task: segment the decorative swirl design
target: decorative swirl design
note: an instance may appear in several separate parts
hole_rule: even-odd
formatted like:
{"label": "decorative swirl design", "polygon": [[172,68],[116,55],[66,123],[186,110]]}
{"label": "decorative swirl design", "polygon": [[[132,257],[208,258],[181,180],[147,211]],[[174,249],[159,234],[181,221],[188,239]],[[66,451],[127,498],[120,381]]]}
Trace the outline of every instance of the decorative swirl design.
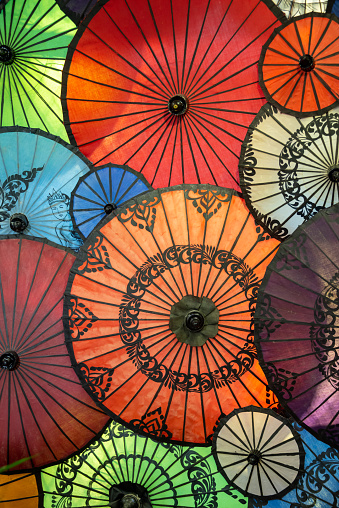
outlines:
{"label": "decorative swirl design", "polygon": [[77,340],[81,338],[92,326],[98,319],[84,304],[78,301],[78,297],[74,296],[71,296],[69,304],[68,315],[68,320],[70,332],[73,340]]}
{"label": "decorative swirl design", "polygon": [[316,300],[314,308],[314,318],[315,324],[310,327],[310,336],[312,340],[312,348],[319,362],[319,370],[331,385],[337,390],[339,389],[339,355],[338,351],[339,343],[338,331],[339,321],[339,273],[338,271],[322,291]]}
{"label": "decorative swirl design", "polygon": [[102,271],[105,269],[112,269],[112,267],[107,249],[103,242],[104,238],[100,235],[97,235],[93,240],[86,250],[86,257],[82,265],[79,266],[78,271],[81,274],[90,273],[94,273],[98,271]]}
{"label": "decorative swirl design", "polygon": [[318,505],[320,498],[326,500],[326,504],[334,508],[338,506],[337,501],[337,492],[333,492],[330,485],[325,485],[331,482],[331,478],[338,478],[339,468],[339,456],[338,451],[332,448],[328,448],[325,452],[323,452],[317,457],[311,463],[306,469],[305,473],[301,476],[297,484],[296,493],[299,504],[292,503],[290,508],[311,508]]}
{"label": "decorative swirl design", "polygon": [[281,272],[287,270],[297,270],[306,267],[310,267],[310,263],[308,258],[307,249],[307,237],[305,233],[301,232],[297,237],[293,237],[286,242],[281,248],[280,251],[281,255],[275,257],[272,263],[272,266],[276,272]]}
{"label": "decorative swirl design", "polygon": [[175,371],[170,369],[164,364],[159,364],[156,358],[152,356],[144,344],[139,329],[139,313],[141,301],[147,289],[164,271],[177,266],[190,263],[208,264],[229,274],[244,292],[249,304],[249,309],[253,318],[259,284],[258,280],[252,269],[247,266],[241,259],[229,252],[202,245],[180,245],[168,248],[162,253],[155,255],[136,272],[129,282],[119,310],[119,318],[120,336],[126,347],[127,353],[141,372],[155,382],[161,383],[176,390],[196,392],[205,392],[236,381],[247,371],[251,368],[256,357],[256,352],[253,342],[253,330],[251,329],[244,347],[238,353],[235,359],[212,372],[197,374],[188,374]]}
{"label": "decorative swirl design", "polygon": [[19,195],[23,193],[28,189],[29,183],[33,181],[38,171],[42,171],[44,167],[40,167],[36,168],[33,168],[29,171],[24,171],[21,175],[17,174],[11,175],[5,180],[0,188],[0,222],[4,221],[10,217],[9,211],[16,205]]}
{"label": "decorative swirl design", "polygon": [[124,223],[129,222],[134,226],[152,233],[154,226],[157,212],[156,205],[158,205],[160,201],[160,197],[156,195],[151,194],[151,195],[146,194],[144,198],[138,198],[138,202],[129,203],[128,207],[117,209],[117,215],[119,216],[119,220]]}
{"label": "decorative swirl design", "polygon": [[193,496],[194,496],[195,508],[218,508],[218,504],[216,492],[216,481],[211,473],[211,469],[208,463],[198,452],[193,449],[189,449],[184,455],[182,455],[180,460],[182,468],[188,470],[188,476],[191,483],[191,488]]}
{"label": "decorative swirl design", "polygon": [[221,188],[219,189],[207,189],[209,190],[199,189],[195,190],[189,189],[185,190],[185,199],[192,202],[194,207],[197,209],[198,213],[202,214],[206,222],[216,214],[221,207],[223,202],[230,202],[232,194],[227,190]]}
{"label": "decorative swirl design", "polygon": [[[73,483],[81,466],[82,466],[84,459],[81,455],[72,457],[65,462],[62,462],[58,467],[55,476],[55,490],[52,496],[52,502],[51,504],[52,508],[67,508],[72,506],[71,499],[73,491]],[[62,496],[57,503],[57,496],[55,495]]]}
{"label": "decorative swirl design", "polygon": [[96,367],[93,366],[89,367],[84,363],[80,363],[78,366],[79,371],[84,379],[87,385],[91,391],[95,400],[100,401],[104,401],[111,386],[112,376],[114,372],[114,368]]}
{"label": "decorative swirl design", "polygon": [[328,137],[338,136],[339,126],[339,116],[336,112],[315,117],[308,125],[297,130],[289,139],[280,154],[279,161],[280,171],[278,172],[280,189],[287,204],[296,211],[296,213],[306,219],[313,217],[323,207],[318,205],[304,194],[299,183],[298,172],[299,165],[312,144],[321,139]]}
{"label": "decorative swirl design", "polygon": [[137,419],[131,420],[131,424],[142,431],[151,435],[168,439],[172,439],[172,433],[167,429],[167,425],[165,423],[165,418],[162,412],[161,406],[156,409],[145,414],[141,419]]}

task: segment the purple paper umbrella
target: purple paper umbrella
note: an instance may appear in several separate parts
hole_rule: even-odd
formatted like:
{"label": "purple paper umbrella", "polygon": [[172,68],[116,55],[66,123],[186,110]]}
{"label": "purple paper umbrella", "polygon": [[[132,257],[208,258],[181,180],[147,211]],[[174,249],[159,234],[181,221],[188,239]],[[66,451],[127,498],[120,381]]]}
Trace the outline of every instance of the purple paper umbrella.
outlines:
{"label": "purple paper umbrella", "polygon": [[255,317],[255,339],[261,365],[268,379],[270,386],[284,405],[293,412],[295,417],[312,431],[316,436],[334,446],[339,446],[339,255],[338,241],[339,235],[339,204],[318,213],[310,220],[299,227],[288,240],[283,243],[268,268],[259,292]]}
{"label": "purple paper umbrella", "polygon": [[94,6],[98,0],[56,0],[60,7],[73,21],[75,23],[78,25],[87,15]]}

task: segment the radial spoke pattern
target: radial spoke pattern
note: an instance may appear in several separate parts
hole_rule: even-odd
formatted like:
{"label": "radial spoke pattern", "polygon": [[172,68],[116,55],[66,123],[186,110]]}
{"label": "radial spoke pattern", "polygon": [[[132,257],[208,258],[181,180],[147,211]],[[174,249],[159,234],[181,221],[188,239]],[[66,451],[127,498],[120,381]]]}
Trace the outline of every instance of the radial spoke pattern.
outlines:
{"label": "radial spoke pattern", "polygon": [[337,103],[339,95],[339,55],[338,20],[335,15],[311,13],[295,20],[292,19],[289,23],[275,30],[264,46],[261,55],[259,65],[259,76],[260,84],[268,101],[278,106],[282,111],[299,116],[308,116],[321,113],[331,108]]}
{"label": "radial spoke pattern", "polygon": [[67,503],[70,507],[97,506],[108,506],[113,497],[114,489],[118,488],[132,492],[143,489],[152,507],[162,507],[194,508],[198,506],[227,506],[234,508],[247,505],[247,500],[238,492],[230,486],[225,485],[224,478],[218,473],[210,448],[191,448],[175,445],[166,445],[158,443],[149,438],[135,434],[119,423],[113,421],[105,430],[99,439],[94,442],[82,453],[58,465],[44,469],[41,475],[44,494],[44,507],[49,508]]}
{"label": "radial spoke pattern", "polygon": [[62,109],[60,101],[61,85],[61,76],[68,46],[74,35],[76,27],[72,21],[66,17],[54,0],[11,0],[0,12],[0,126],[7,126],[19,125],[34,128],[40,128],[68,140],[62,117]]}
{"label": "radial spoke pattern", "polygon": [[262,365],[272,387],[281,395],[281,399],[295,414],[304,423],[320,437],[330,443],[338,444],[338,378],[337,374],[338,352],[338,268],[339,264],[338,251],[339,230],[338,225],[338,204],[331,208],[318,214],[304,225],[299,227],[289,240],[284,242],[270,265],[260,290],[256,315],[257,326],[256,331],[257,346],[261,354]]}
{"label": "radial spoke pattern", "polygon": [[299,119],[277,111],[274,106],[267,104],[260,111],[250,127],[244,142],[239,166],[241,187],[248,206],[255,217],[269,233],[277,238],[284,239],[289,235],[301,224],[316,214],[319,210],[333,205],[339,201],[339,134],[338,129],[339,107],[321,116],[304,119]]}
{"label": "radial spoke pattern", "polygon": [[257,64],[262,46],[275,26],[280,26],[275,11],[282,17],[281,11],[269,8],[264,1],[249,0],[239,9],[236,1],[203,0],[193,5],[191,1],[167,0],[162,2],[142,0],[101,1],[81,26],[70,47],[66,66],[63,92],[65,123],[71,138],[94,164],[112,161],[119,164],[126,164],[143,173],[152,186],[161,187],[183,183],[209,183],[238,188],[237,168],[241,143],[247,127],[263,103],[263,97],[258,86]]}
{"label": "radial spoke pattern", "polygon": [[[79,178],[89,171],[89,163],[79,151],[56,137],[40,131],[31,132],[27,129],[17,127],[8,129],[0,133],[0,230],[3,235],[21,232],[38,237],[43,237],[77,251],[82,244],[82,239],[75,231],[69,211],[71,193]],[[19,213],[26,217],[28,224],[24,229],[16,228],[12,221]]]}
{"label": "radial spoke pattern", "polygon": [[16,467],[21,470],[50,463],[65,457],[84,446],[102,427],[108,418],[97,409],[80,384],[71,366],[64,340],[62,321],[63,294],[70,269],[75,256],[44,241],[28,239],[0,239],[0,257],[2,261],[0,268],[0,413],[1,417],[0,454],[0,465],[11,464],[25,457],[30,459]]}
{"label": "radial spoke pattern", "polygon": [[79,181],[72,193],[70,211],[76,227],[83,238],[86,238],[103,217],[112,212],[116,207],[120,206],[126,201],[137,195],[150,189],[150,185],[141,174],[134,171],[127,166],[119,166],[108,164],[88,173],[79,179]]}
{"label": "radial spoke pattern", "polygon": [[[183,186],[145,193],[113,212],[113,216],[90,235],[75,264],[66,293],[66,331],[69,349],[77,365],[77,371],[84,385],[100,406],[145,432],[150,432],[157,437],[193,443],[206,441],[220,413],[228,413],[234,408],[250,404],[265,406],[274,402],[257,361],[252,334],[252,320],[257,290],[268,263],[279,243],[262,234],[262,228],[256,226],[242,199],[230,190],[207,186]],[[218,327],[210,326],[214,321],[205,316],[202,333],[208,340],[200,347],[192,347],[186,340],[179,340],[169,324],[171,311],[178,302],[184,303],[187,296],[207,299],[208,314],[217,308],[219,314]],[[187,330],[184,316],[175,325]],[[205,304],[200,304],[189,310],[203,310]]]}
{"label": "radial spoke pattern", "polygon": [[226,418],[222,419],[214,436],[213,446],[215,458],[224,475],[228,481],[241,491],[248,495],[266,498],[281,496],[295,484],[303,466],[303,459],[304,453],[300,438],[285,418],[280,417],[273,411],[252,407],[236,410]]}

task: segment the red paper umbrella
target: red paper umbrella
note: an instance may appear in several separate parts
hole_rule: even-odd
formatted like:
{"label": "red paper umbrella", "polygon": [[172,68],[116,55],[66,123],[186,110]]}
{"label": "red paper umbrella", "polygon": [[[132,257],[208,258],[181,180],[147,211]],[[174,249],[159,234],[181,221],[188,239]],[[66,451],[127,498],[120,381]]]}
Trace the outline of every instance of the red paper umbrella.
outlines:
{"label": "red paper umbrella", "polygon": [[[62,313],[63,295],[74,258],[72,254],[45,241],[29,238],[17,238],[0,239],[0,430],[0,466],[11,464],[30,456],[28,461],[16,466],[16,470],[42,466],[64,458],[81,448],[100,431],[108,418],[96,408],[88,395],[81,386],[71,366],[65,344],[61,317]],[[78,319],[82,320],[80,307]]]}
{"label": "red paper umbrella", "polygon": [[336,15],[311,13],[311,14],[298,17],[286,24],[276,29],[264,46],[259,64],[259,74],[260,84],[268,101],[274,104],[284,112],[301,117],[318,114],[334,107],[339,97],[339,39],[338,35],[339,27]]}
{"label": "red paper umbrella", "polygon": [[[132,426],[160,438],[189,443],[206,443],[221,412],[227,414],[235,408],[250,404],[266,407],[274,401],[267,394],[267,382],[259,367],[253,342],[253,316],[257,292],[266,267],[279,242],[262,233],[262,229],[255,224],[242,199],[232,190],[207,185],[194,186],[184,185],[145,193],[136,197],[112,212],[112,216],[95,228],[84,245],[73,268],[65,298],[65,319],[67,343],[82,383],[100,407]],[[84,316],[82,322],[78,316],[80,311]]]}
{"label": "red paper umbrella", "polygon": [[263,103],[263,95],[258,84],[257,65],[262,47],[276,26],[281,26],[278,18],[285,19],[280,10],[267,0],[249,0],[241,3],[231,0],[202,0],[193,3],[188,0],[101,0],[82,24],[70,47],[64,73],[62,98],[66,125],[70,138],[94,164],[113,162],[117,164],[127,164],[143,174],[153,187],[161,187],[183,183],[211,183],[238,188],[237,168],[241,145],[248,126]]}

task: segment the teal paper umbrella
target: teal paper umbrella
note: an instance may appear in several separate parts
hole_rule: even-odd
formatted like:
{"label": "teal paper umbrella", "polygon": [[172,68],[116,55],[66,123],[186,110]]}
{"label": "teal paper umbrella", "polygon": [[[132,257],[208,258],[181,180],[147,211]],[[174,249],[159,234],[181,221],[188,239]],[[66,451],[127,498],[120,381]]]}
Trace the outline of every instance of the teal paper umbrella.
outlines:
{"label": "teal paper umbrella", "polygon": [[171,507],[184,508],[236,508],[247,505],[247,499],[226,483],[223,477],[218,471],[210,447],[204,448],[171,445],[155,442],[149,437],[136,434],[119,423],[112,421],[98,438],[82,452],[57,465],[43,469],[41,473],[42,488],[44,493],[43,504],[45,508],[65,507],[70,508],[82,507],[143,508]]}

